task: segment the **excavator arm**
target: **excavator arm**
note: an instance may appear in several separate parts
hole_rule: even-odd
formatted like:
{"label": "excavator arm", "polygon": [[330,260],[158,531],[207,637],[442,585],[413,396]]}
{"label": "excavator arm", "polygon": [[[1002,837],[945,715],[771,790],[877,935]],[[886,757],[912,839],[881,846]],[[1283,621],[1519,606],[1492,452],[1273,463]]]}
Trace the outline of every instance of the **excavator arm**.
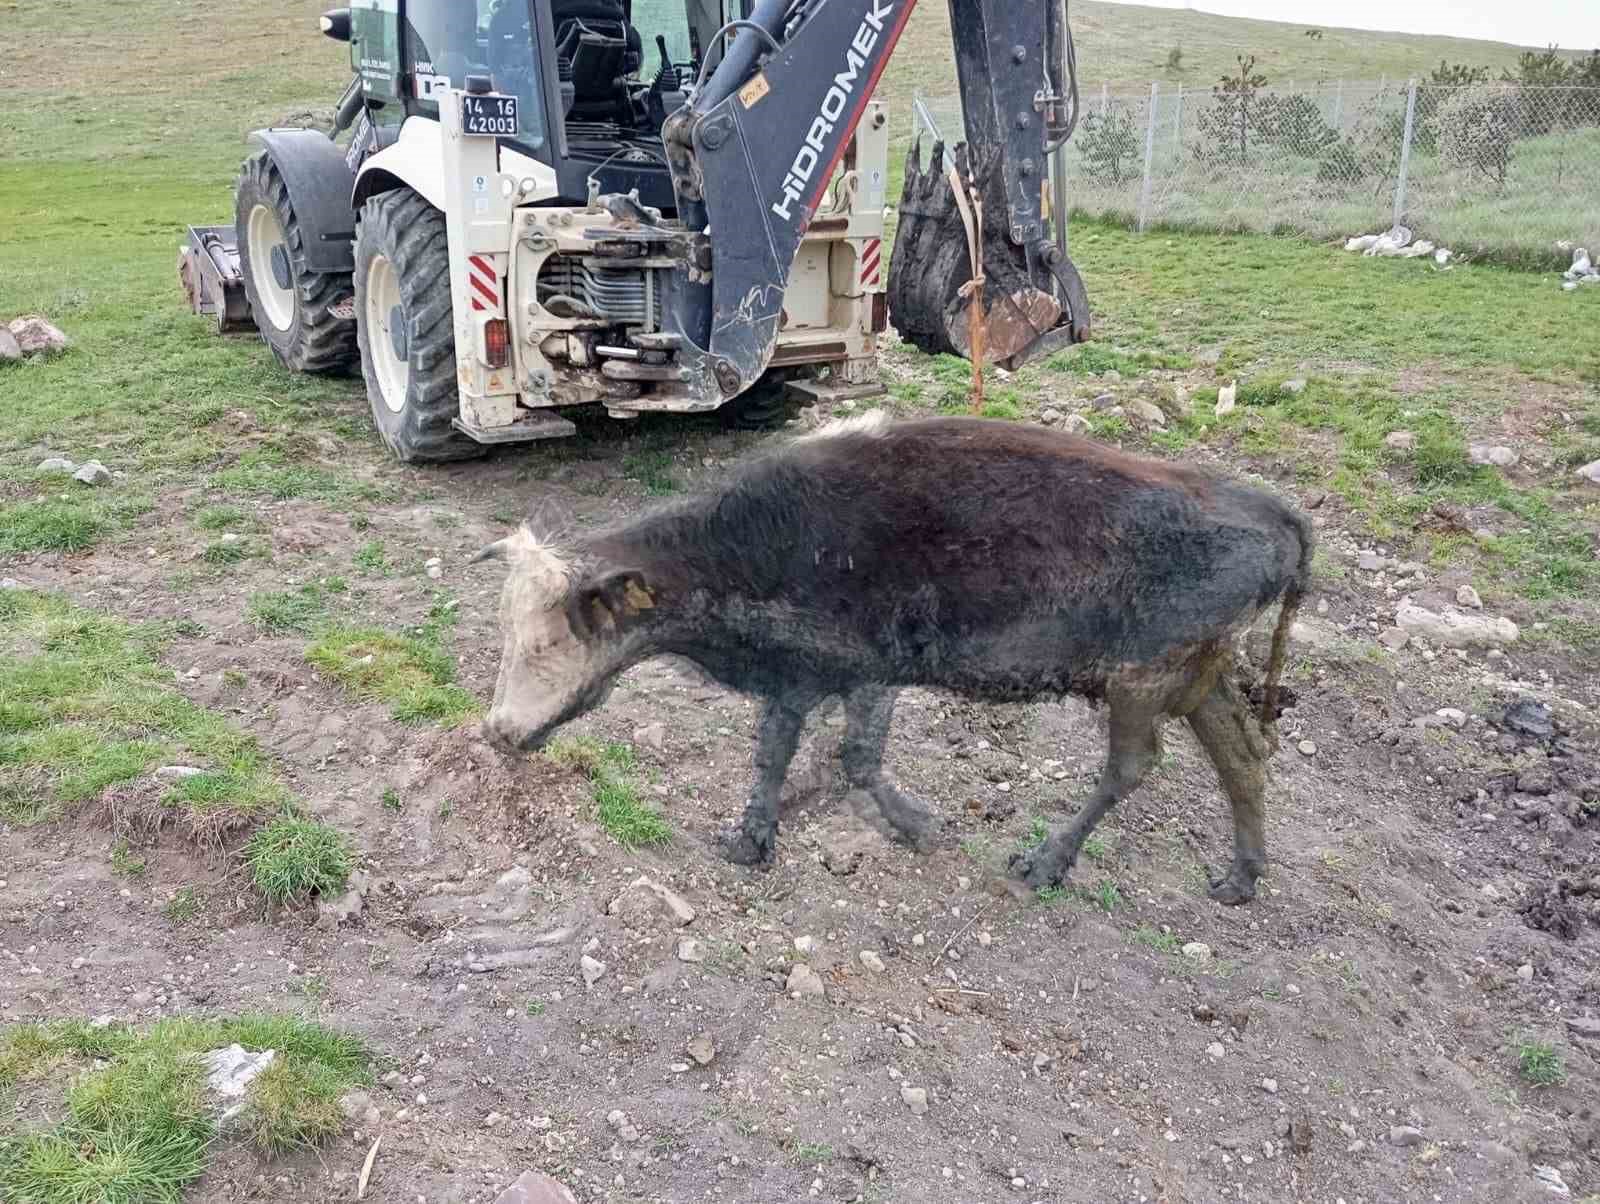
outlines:
{"label": "excavator arm", "polygon": [[[669,118],[662,133],[693,266],[664,310],[680,365],[706,388],[731,397],[752,385],[772,358],[792,263],[917,0],[753,0],[707,51],[692,101]],[[970,351],[970,304],[982,295],[989,356],[1010,365],[1087,334],[1088,316],[1081,283],[1052,234],[1044,202],[1049,150],[1071,132],[1070,39],[1061,0],[949,0],[968,137],[949,157],[957,176],[945,170],[945,149],[936,145],[926,170],[918,148],[911,153],[889,281],[889,313],[903,336],[932,351]],[[974,274],[962,215],[982,209],[982,292],[965,287]]]}

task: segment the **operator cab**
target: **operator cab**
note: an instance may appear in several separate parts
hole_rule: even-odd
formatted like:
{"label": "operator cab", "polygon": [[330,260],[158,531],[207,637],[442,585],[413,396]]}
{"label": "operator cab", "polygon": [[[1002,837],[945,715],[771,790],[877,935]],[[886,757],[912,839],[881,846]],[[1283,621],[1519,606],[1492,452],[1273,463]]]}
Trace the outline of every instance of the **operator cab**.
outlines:
{"label": "operator cab", "polygon": [[389,142],[406,116],[438,119],[438,99],[446,88],[467,90],[469,78],[487,79],[493,92],[517,97],[519,131],[502,142],[549,165],[557,174],[558,200],[580,204],[588,195],[590,177],[597,177],[602,194],[638,191],[641,203],[672,213],[676,203],[662,147],[661,128],[667,117],[684,104],[699,61],[699,39],[690,23],[685,0],[398,0],[381,8],[370,0],[323,22],[331,36],[348,35],[371,121],[378,130],[373,149]]}

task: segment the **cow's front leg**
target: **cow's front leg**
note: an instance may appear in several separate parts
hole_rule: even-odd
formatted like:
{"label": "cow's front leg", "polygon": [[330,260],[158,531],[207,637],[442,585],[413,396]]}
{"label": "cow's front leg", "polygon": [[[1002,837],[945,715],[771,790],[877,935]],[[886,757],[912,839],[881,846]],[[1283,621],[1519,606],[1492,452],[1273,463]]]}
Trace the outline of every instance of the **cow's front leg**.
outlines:
{"label": "cow's front leg", "polygon": [[778,802],[789,765],[795,753],[805,718],[817,701],[816,697],[790,695],[769,701],[760,720],[755,757],[756,781],[741,823],[723,835],[724,855],[735,864],[754,866],[770,864],[774,857],[778,827]]}
{"label": "cow's front leg", "polygon": [[930,806],[902,792],[884,771],[882,765],[887,738],[891,727],[896,694],[892,688],[868,686],[853,691],[845,699],[846,731],[841,751],[841,757],[848,782],[852,787],[866,791],[899,840],[922,851],[930,845],[940,826],[940,817]]}

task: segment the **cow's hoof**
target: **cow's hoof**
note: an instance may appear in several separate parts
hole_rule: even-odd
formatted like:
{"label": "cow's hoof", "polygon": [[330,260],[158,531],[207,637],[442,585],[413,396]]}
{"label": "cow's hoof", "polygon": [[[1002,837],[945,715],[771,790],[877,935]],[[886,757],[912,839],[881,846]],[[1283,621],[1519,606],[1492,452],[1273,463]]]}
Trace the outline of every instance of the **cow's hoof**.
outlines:
{"label": "cow's hoof", "polygon": [[1009,863],[1013,876],[1035,890],[1045,890],[1061,885],[1067,868],[1056,858],[1037,850],[1026,852],[1019,852],[1012,855]]}
{"label": "cow's hoof", "polygon": [[1213,882],[1208,893],[1211,899],[1225,906],[1238,906],[1252,901],[1255,896],[1254,882],[1247,879],[1239,879],[1230,875],[1229,877]]}
{"label": "cow's hoof", "polygon": [[721,835],[720,842],[724,858],[733,864],[750,867],[765,867],[773,862],[775,854],[775,840],[770,837],[759,841],[742,827],[729,830]]}

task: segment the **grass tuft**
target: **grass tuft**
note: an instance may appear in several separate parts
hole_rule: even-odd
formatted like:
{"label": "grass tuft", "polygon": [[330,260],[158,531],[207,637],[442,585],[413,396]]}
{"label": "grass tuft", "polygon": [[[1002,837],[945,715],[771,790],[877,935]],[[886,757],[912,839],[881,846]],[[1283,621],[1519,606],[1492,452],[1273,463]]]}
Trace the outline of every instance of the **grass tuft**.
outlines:
{"label": "grass tuft", "polygon": [[326,608],[322,588],[314,584],[308,584],[295,591],[277,592],[259,592],[252,595],[247,603],[246,613],[258,630],[265,634],[308,633],[325,618]]}
{"label": "grass tuft", "polygon": [[378,628],[333,627],[306,651],[306,660],[356,695],[389,703],[394,719],[407,723],[436,722],[455,726],[478,713],[477,699],[453,683],[455,670],[451,657],[440,648],[438,627],[425,627],[418,637],[406,637]]}
{"label": "grass tuft", "polygon": [[64,552],[78,551],[91,546],[110,530],[112,525],[102,506],[87,500],[57,500],[53,499],[0,506],[0,555],[53,551]]}
{"label": "grass tuft", "polygon": [[352,866],[352,854],[343,836],[333,829],[314,820],[285,816],[271,821],[254,835],[246,848],[245,860],[258,890],[274,905],[303,901],[313,895],[331,895],[344,887]]}
{"label": "grass tuft", "polygon": [[1519,1074],[1525,1082],[1537,1087],[1555,1086],[1565,1081],[1566,1075],[1564,1061],[1559,1052],[1553,1045],[1538,1039],[1524,1037],[1519,1040],[1515,1051]]}
{"label": "grass tuft", "polygon": [[588,778],[600,825],[620,844],[629,849],[667,844],[672,838],[671,828],[661,814],[641,800],[632,775],[634,757],[632,747],[619,743],[603,743],[588,736],[554,742],[545,755],[556,763],[573,768]]}

